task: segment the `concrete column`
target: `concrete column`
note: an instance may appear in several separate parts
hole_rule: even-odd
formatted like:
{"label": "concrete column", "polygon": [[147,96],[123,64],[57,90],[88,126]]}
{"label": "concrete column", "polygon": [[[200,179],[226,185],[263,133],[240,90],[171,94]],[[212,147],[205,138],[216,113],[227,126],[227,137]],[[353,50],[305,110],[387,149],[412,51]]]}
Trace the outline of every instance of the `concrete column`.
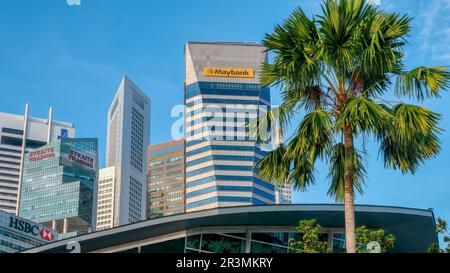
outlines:
{"label": "concrete column", "polygon": [[52,228],[53,230],[57,230],[57,224],[56,220],[53,220],[52,223]]}
{"label": "concrete column", "polygon": [[251,251],[251,232],[249,231],[246,232],[245,247],[245,253],[250,253]]}
{"label": "concrete column", "polygon": [[328,240],[327,242],[328,246],[328,250],[329,248],[332,252],[333,248],[333,239],[334,233],[331,231],[330,231],[326,234],[328,234]]}
{"label": "concrete column", "polygon": [[66,218],[64,218],[63,229],[63,234],[67,233],[68,231],[68,219]]}
{"label": "concrete column", "polygon": [[16,205],[16,215],[19,215],[20,201],[21,194],[21,190],[23,171],[24,159],[26,148],[26,143],[28,132],[28,128],[29,110],[29,106],[28,102],[25,106],[25,110],[23,128],[22,144],[21,151],[21,157],[19,173],[18,188],[17,200]]}

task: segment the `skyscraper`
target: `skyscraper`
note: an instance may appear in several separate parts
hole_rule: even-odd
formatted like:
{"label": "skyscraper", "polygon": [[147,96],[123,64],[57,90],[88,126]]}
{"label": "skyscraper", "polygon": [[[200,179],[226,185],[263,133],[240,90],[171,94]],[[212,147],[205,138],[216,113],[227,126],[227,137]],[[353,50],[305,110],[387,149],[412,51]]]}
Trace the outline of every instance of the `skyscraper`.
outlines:
{"label": "skyscraper", "polygon": [[292,202],[292,187],[291,183],[287,183],[283,185],[276,185],[275,196],[276,198],[275,203],[278,204],[291,204]]}
{"label": "skyscraper", "polygon": [[94,138],[73,138],[71,139],[62,139],[55,141],[25,155],[19,205],[19,216],[37,223],[41,223],[67,236],[76,235],[86,233],[95,228],[95,217],[97,193],[98,171],[98,140]]}
{"label": "skyscraper", "polygon": [[129,79],[125,76],[121,82],[108,113],[108,127],[107,138],[106,161],[107,167],[116,166],[116,179],[114,207],[114,226],[122,225],[142,220],[146,218],[146,193],[147,189],[146,176],[146,149],[149,144],[150,134],[150,111],[151,103],[149,98]]}
{"label": "skyscraper", "polygon": [[186,212],[218,207],[258,204],[271,204],[275,202],[274,185],[260,179],[257,175],[256,162],[266,154],[261,145],[256,143],[246,125],[270,108],[270,89],[261,86],[259,80],[261,64],[267,61],[267,55],[264,47],[256,43],[208,43],[190,42],[185,46],[186,68],[185,91],[186,177]]}
{"label": "skyscraper", "polygon": [[102,230],[112,228],[114,227],[114,210],[115,190],[117,181],[116,174],[116,166],[110,167],[99,169],[98,197],[97,208],[97,221],[96,230]]}
{"label": "skyscraper", "polygon": [[148,209],[147,216],[150,219],[177,214],[185,212],[185,180],[184,175],[185,171],[184,140],[176,140],[150,146],[148,149],[148,194],[147,205]]}
{"label": "skyscraper", "polygon": [[[29,117],[28,112],[28,104],[24,116],[0,112],[0,210],[15,214],[17,209],[19,180],[21,164],[21,160],[25,152],[29,152],[45,145],[49,142],[61,138],[71,138],[75,137],[75,129],[73,123],[52,120],[52,110],[50,109],[48,119]],[[25,146],[22,145],[26,137]]]}

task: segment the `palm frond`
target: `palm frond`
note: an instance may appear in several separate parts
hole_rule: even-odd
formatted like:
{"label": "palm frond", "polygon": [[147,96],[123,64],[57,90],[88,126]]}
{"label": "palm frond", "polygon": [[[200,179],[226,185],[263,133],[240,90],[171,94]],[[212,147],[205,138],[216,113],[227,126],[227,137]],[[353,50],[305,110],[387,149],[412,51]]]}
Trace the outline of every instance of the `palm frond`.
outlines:
{"label": "palm frond", "polygon": [[[283,104],[279,106],[272,108],[261,114],[251,121],[245,125],[249,132],[249,136],[253,139],[255,139],[258,143],[266,141],[270,138],[273,129],[279,129],[281,134],[284,134],[287,126],[289,126],[290,122],[292,118],[297,112],[288,105]],[[275,127],[278,126],[278,128]]]}
{"label": "palm frond", "polygon": [[450,73],[447,69],[447,67],[441,66],[436,66],[432,67],[419,67],[407,72],[398,73],[395,89],[395,91],[398,96],[406,96],[417,99],[420,101],[424,100],[425,98],[440,97],[440,92],[446,90],[450,87]]}
{"label": "palm frond", "polygon": [[333,134],[330,115],[325,111],[321,109],[316,109],[304,117],[296,131],[293,138],[287,143],[287,153],[293,164],[288,181],[293,185],[294,189],[301,190],[305,190],[307,186],[315,182],[314,175],[314,165],[318,157],[325,157],[332,143],[332,134]]}
{"label": "palm frond", "polygon": [[380,105],[367,98],[354,98],[349,100],[345,106],[343,111],[336,121],[336,126],[339,128],[344,128],[344,126],[349,126],[354,133],[357,134],[360,132],[376,132],[382,129],[385,123],[385,120],[389,118],[390,113],[387,111]]}
{"label": "palm frond", "polygon": [[[336,202],[343,202],[344,197],[345,179],[345,151],[343,143],[336,143],[331,150],[331,155],[328,162],[330,167],[330,169],[327,177],[330,179],[331,183],[328,191],[328,195],[335,198]],[[353,162],[353,180],[354,188],[361,194],[363,193],[363,189],[364,181],[366,177],[366,171],[364,165],[362,153],[354,149]]]}
{"label": "palm frond", "polygon": [[276,25],[272,34],[266,34],[263,43],[267,48],[276,54],[273,64],[263,64],[262,69],[261,83],[266,86],[271,85],[282,84],[286,86],[294,85],[303,87],[312,85],[320,80],[318,72],[320,68],[316,59],[320,52],[318,31],[314,21],[309,19],[300,8],[293,12],[291,16],[281,25]]}
{"label": "palm frond", "polygon": [[285,88],[281,93],[283,103],[289,106],[294,109],[301,108],[305,109],[308,112],[319,108],[323,106],[323,103],[325,99],[323,90],[318,85],[312,86],[298,86],[292,85]]}
{"label": "palm frond", "polygon": [[408,172],[415,173],[417,169],[425,160],[430,159],[437,155],[440,150],[440,142],[438,138],[441,130],[438,126],[440,119],[440,115],[420,106],[400,103],[392,108],[392,118],[386,121],[385,128],[378,137],[380,141],[380,152],[384,157],[385,166],[395,169],[399,169],[404,173]]}
{"label": "palm frond", "polygon": [[314,151],[317,156],[321,155],[328,150],[330,144],[331,144],[333,132],[332,129],[331,117],[329,113],[322,109],[316,109],[306,115],[300,123],[293,137],[288,144],[288,150],[294,159],[298,155],[303,155]]}
{"label": "palm frond", "polygon": [[334,68],[338,77],[343,81],[346,69],[353,66],[354,50],[357,44],[360,26],[364,21],[372,7],[363,1],[349,0],[351,1],[325,1],[322,7],[323,15],[318,16],[318,22],[320,26],[320,30],[323,47],[324,57],[329,66]]}
{"label": "palm frond", "polygon": [[263,179],[274,183],[283,185],[287,181],[289,177],[291,164],[291,160],[288,155],[286,147],[283,143],[275,149],[267,153],[266,156],[259,161],[256,166],[259,170],[258,175]]}

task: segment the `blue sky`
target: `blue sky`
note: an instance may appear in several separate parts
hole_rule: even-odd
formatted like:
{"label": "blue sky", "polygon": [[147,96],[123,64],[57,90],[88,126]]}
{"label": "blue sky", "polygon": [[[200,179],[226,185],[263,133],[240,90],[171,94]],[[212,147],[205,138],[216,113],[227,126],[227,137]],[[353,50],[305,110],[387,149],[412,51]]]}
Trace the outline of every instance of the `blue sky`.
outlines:
{"label": "blue sky", "polygon": [[[318,0],[234,0],[220,1],[198,0],[151,0],[81,0],[81,6],[68,6],[66,0],[0,0],[0,111],[22,114],[26,102],[31,103],[31,114],[35,116],[46,116],[49,107],[54,106],[55,119],[75,122],[78,137],[99,137],[101,166],[104,162],[107,110],[122,77],[126,73],[152,100],[151,144],[171,139],[170,128],[175,119],[169,115],[173,106],[182,103],[183,95],[184,61],[183,46],[186,41],[259,41],[298,6],[302,6],[308,15],[320,11]],[[450,94],[446,92],[440,100],[434,99],[423,103],[428,107],[443,115],[442,152],[437,158],[429,161],[414,176],[384,169],[375,143],[369,143],[367,169],[369,175],[364,195],[357,197],[357,203],[406,206],[421,208],[434,208],[436,215],[450,220]],[[411,68],[420,65],[450,65],[450,0],[381,0],[381,8],[402,13],[407,13],[415,18],[412,24],[413,28],[406,51],[407,57],[407,66]],[[328,203],[333,202],[326,194],[329,182],[325,179],[327,167],[319,164],[317,171],[317,183],[306,192],[294,193],[294,202],[309,203]],[[272,88],[273,104],[280,102],[276,91]]]}

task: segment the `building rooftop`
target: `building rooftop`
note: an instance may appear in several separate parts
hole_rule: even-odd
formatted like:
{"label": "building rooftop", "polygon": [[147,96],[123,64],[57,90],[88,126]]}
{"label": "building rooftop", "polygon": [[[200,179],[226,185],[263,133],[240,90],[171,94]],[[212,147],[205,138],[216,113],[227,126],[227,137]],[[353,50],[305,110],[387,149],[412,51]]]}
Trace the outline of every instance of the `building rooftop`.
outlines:
{"label": "building rooftop", "polygon": [[186,43],[189,44],[203,44],[222,45],[232,45],[251,46],[264,46],[260,43],[255,41],[213,41],[209,42],[195,41],[190,41]]}
{"label": "building rooftop", "polygon": [[[12,114],[10,113],[0,112],[0,118],[3,118],[14,119],[18,121],[23,122],[24,116],[22,115]],[[52,121],[53,125],[62,126],[72,128],[74,128],[74,124],[70,122],[66,122],[54,120]],[[48,119],[34,117],[30,116],[29,119],[30,122],[34,122],[43,124],[47,124],[48,123]]]}
{"label": "building rooftop", "polygon": [[[79,242],[84,252],[99,252],[155,238],[168,238],[172,235],[182,233],[188,230],[197,229],[205,230],[218,227],[224,230],[242,227],[246,229],[262,227],[296,227],[300,219],[315,219],[324,228],[344,228],[344,206],[340,204],[293,204],[291,205],[260,205],[218,208],[163,217],[126,225],[111,229],[88,234],[66,240],[56,242],[26,251],[34,253],[39,252],[65,252],[67,243],[71,240]],[[382,228],[396,237],[396,243],[393,252],[426,252],[428,247],[433,243],[437,242],[437,236],[435,230],[434,213],[430,210],[385,206],[363,205],[355,205],[356,226],[365,226],[369,228]]]}

